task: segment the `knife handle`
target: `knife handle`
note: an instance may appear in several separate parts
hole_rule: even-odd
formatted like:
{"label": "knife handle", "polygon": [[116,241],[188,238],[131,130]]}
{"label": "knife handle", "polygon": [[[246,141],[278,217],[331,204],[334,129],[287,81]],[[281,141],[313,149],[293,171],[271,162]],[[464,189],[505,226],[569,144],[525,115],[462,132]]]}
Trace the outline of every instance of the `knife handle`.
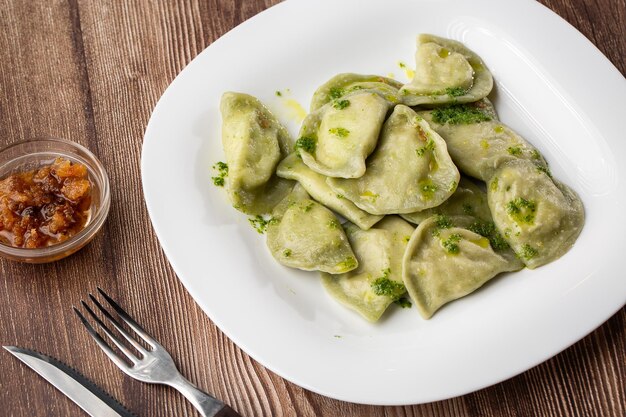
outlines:
{"label": "knife handle", "polygon": [[201,414],[204,417],[241,417],[240,415],[227,405],[205,392],[201,390],[195,385],[178,373],[178,376],[167,383],[169,385],[177,390],[187,398]]}

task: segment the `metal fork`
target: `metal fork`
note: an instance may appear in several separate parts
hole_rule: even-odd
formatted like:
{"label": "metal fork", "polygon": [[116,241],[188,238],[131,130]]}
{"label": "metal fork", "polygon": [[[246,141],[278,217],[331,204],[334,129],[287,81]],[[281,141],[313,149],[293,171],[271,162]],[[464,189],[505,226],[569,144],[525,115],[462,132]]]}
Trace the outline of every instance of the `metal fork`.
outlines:
{"label": "metal fork", "polygon": [[136,349],[139,355],[134,352],[116,335],[110,329],[94,312],[87,303],[81,300],[83,307],[107,336],[123,354],[123,356],[115,351],[95,329],[77,308],[72,307],[89,333],[108,357],[124,372],[131,377],[143,382],[168,385],[176,389],[186,397],[204,417],[240,417],[240,415],[227,405],[201,390],[181,375],[168,352],[153,338],[147,333],[108,295],[98,286],[99,292],[118,315],[120,319],[130,327],[150,348],[147,349],[139,343],[90,292],[89,297],[98,309],[123,338]]}

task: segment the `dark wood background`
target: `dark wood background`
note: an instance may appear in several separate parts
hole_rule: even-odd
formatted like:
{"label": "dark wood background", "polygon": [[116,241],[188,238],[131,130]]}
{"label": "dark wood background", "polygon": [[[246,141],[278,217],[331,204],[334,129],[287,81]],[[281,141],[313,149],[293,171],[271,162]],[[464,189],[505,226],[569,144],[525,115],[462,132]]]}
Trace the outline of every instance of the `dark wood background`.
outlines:
{"label": "dark wood background", "polygon": [[[144,130],[155,103],[168,85],[190,60],[225,32],[278,1],[120,0],[0,0],[0,145],[27,138],[43,136],[65,137],[90,147],[107,167],[112,184],[112,210],[103,230],[91,244],[70,258],[48,265],[27,265],[0,260],[0,343],[38,348],[75,366],[140,416],[196,416],[193,407],[172,389],[140,383],[123,375],[94,345],[76,321],[70,307],[98,286],[108,289],[171,352],[184,374],[203,388],[224,399],[245,416],[626,416],[626,312],[624,308],[590,335],[552,359],[508,381],[462,397],[419,406],[383,407],[355,405],[320,396],[286,381],[259,365],[224,336],[197,306],[176,277],[163,254],[152,229],[142,196],[139,161]],[[590,39],[622,72],[626,72],[626,0],[541,0]],[[3,350],[0,355],[0,414],[17,417],[83,415],[78,407]]]}

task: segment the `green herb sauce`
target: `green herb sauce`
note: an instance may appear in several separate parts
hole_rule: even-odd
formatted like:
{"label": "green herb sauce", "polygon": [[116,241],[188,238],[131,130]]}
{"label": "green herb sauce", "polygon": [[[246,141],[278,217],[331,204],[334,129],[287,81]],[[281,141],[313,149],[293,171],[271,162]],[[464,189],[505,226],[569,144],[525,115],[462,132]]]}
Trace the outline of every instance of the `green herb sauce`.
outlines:
{"label": "green herb sauce", "polygon": [[438,214],[435,223],[436,228],[441,229],[447,229],[453,227],[454,225],[451,219],[447,216],[443,214]]}
{"label": "green herb sauce", "polygon": [[458,254],[460,250],[458,243],[462,240],[462,235],[456,233],[454,234],[449,235],[447,239],[441,241],[441,244],[446,251],[451,254]]}
{"label": "green herb sauce", "polygon": [[424,184],[426,185],[422,185],[421,189],[423,193],[427,194],[432,193],[434,193],[438,188],[436,185],[432,184]]}
{"label": "green herb sauce", "polygon": [[454,125],[459,124],[473,124],[485,121],[491,121],[491,116],[475,106],[467,104],[456,104],[437,108],[432,111],[432,117],[434,122],[441,124],[450,124]]}
{"label": "green herb sauce", "polygon": [[461,87],[455,87],[451,88],[447,88],[445,89],[445,93],[451,97],[459,97],[465,95],[467,92],[467,90]]}
{"label": "green herb sauce", "polygon": [[508,147],[507,150],[508,153],[514,156],[520,156],[522,153],[522,149],[519,147]]}
{"label": "green herb sauce", "polygon": [[329,92],[328,98],[330,99],[328,100],[334,100],[338,99],[344,95],[344,91],[342,88],[336,87],[332,87]]}
{"label": "green herb sauce", "polygon": [[438,190],[438,186],[432,182],[431,178],[426,178],[428,179],[421,180],[418,185],[423,199],[426,200],[431,200],[434,196],[435,192]]}
{"label": "green herb sauce", "polygon": [[311,137],[303,136],[296,141],[295,146],[296,153],[300,154],[300,150],[303,150],[309,154],[314,155],[315,153],[317,140]]}
{"label": "green herb sauce", "polygon": [[350,105],[350,101],[345,99],[343,100],[337,100],[333,102],[333,107],[336,109],[342,110],[349,106]]}
{"label": "green herb sauce", "polygon": [[225,178],[228,174],[228,165],[225,163],[220,161],[213,165],[213,169],[218,171],[218,175],[211,178],[213,181],[214,185],[218,186],[223,187],[225,183]]}
{"label": "green herb sauce", "polygon": [[347,137],[350,133],[350,131],[344,128],[340,127],[335,127],[337,128],[330,128],[328,132],[338,137],[343,138]]}
{"label": "green herb sauce", "polygon": [[508,249],[509,245],[500,233],[496,227],[494,222],[490,221],[482,221],[478,220],[471,224],[468,228],[471,231],[484,237],[488,239],[491,246],[495,251],[500,251]]}
{"label": "green herb sauce", "polygon": [[435,144],[433,140],[429,139],[424,147],[423,147],[416,149],[416,152],[417,156],[421,157],[425,155],[427,151],[428,152],[431,152],[435,150]]}
{"label": "green herb sauce", "polygon": [[248,219],[248,220],[251,225],[258,233],[262,234],[266,232],[268,225],[277,223],[277,220],[273,218],[267,219],[260,215],[257,215]]}
{"label": "green herb sauce", "polygon": [[394,281],[388,278],[391,272],[392,271],[388,268],[382,271],[382,276],[373,281],[371,284],[372,291],[377,295],[382,296],[386,296],[394,299],[398,299],[401,296],[406,292],[406,288],[402,283]]}
{"label": "green herb sauce", "polygon": [[412,303],[411,302],[408,298],[404,297],[400,297],[400,298],[394,301],[394,303],[402,308],[410,308],[412,307]]}
{"label": "green herb sauce", "polygon": [[464,203],[462,206],[463,213],[469,215],[475,215],[475,211],[472,205],[468,203]]}
{"label": "green herb sauce", "polygon": [[550,169],[544,166],[537,166],[537,170],[544,173],[545,174],[550,178],[552,178],[552,175]]}
{"label": "green herb sauce", "polygon": [[346,270],[351,270],[357,267],[358,264],[356,259],[354,257],[350,256],[351,257],[348,257],[343,261],[338,264],[339,267]]}
{"label": "green herb sauce", "polygon": [[527,200],[523,197],[519,197],[514,200],[509,201],[507,204],[506,209],[509,216],[519,223],[533,224],[536,210],[536,203],[531,200]]}
{"label": "green herb sauce", "polygon": [[529,260],[533,258],[537,255],[538,255],[538,250],[530,245],[528,244],[523,244],[521,252],[517,254],[521,259],[525,260]]}

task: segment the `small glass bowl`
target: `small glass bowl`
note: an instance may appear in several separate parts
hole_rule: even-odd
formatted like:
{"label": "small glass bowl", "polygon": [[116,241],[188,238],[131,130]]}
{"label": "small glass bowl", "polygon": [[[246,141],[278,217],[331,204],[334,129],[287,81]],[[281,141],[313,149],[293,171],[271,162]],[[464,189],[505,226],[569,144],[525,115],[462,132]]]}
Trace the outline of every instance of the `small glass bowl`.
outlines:
{"label": "small glass bowl", "polygon": [[8,259],[30,263],[45,263],[54,261],[67,257],[80,249],[92,240],[102,226],[108,214],[110,206],[110,186],[107,174],[102,164],[88,149],[76,143],[62,139],[52,138],[29,140],[14,143],[0,150],[0,180],[16,173],[33,170],[50,163],[56,158],[61,157],[87,166],[89,180],[91,184],[91,203],[89,219],[82,230],[67,240],[50,246],[34,249],[9,246],[0,242],[0,256]]}

